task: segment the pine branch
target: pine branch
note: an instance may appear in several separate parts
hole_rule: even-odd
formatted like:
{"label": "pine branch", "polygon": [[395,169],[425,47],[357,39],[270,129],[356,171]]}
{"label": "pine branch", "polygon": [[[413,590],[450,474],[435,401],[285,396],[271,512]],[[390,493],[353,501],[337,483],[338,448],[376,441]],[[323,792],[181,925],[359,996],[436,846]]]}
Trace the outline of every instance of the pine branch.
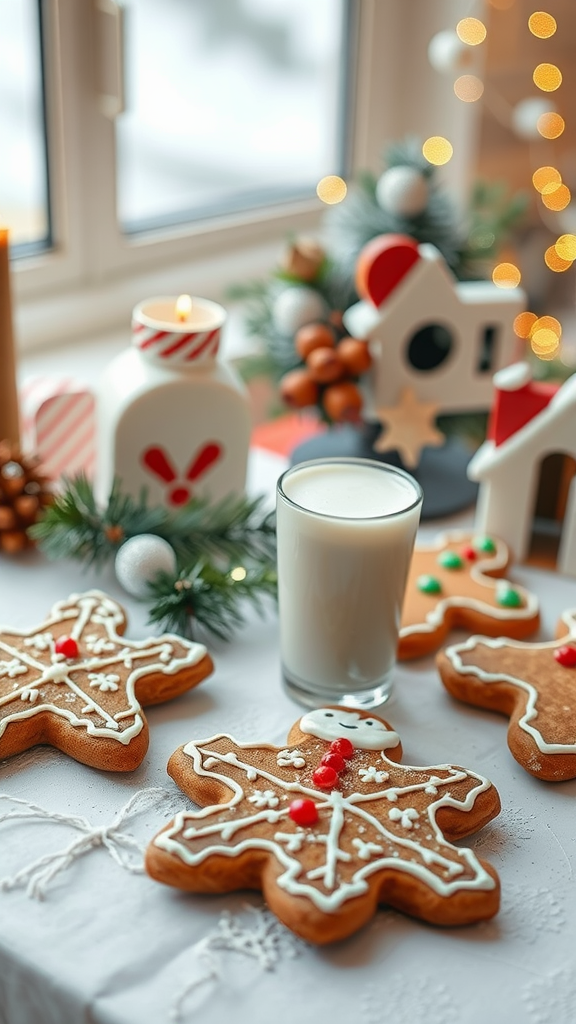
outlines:
{"label": "pine branch", "polygon": [[119,481],[114,483],[107,505],[101,510],[97,504],[92,486],[84,475],[65,481],[64,490],[29,532],[49,559],[73,558],[89,566],[100,567],[113,558],[121,544],[131,537],[147,533],[162,537],[172,545],[179,559],[190,564],[201,556],[219,558],[238,563],[273,559],[275,551],[275,531],[274,514],[263,510],[263,498],[250,499],[231,495],[214,505],[196,498],[177,512],[172,512],[163,507],[150,507],[143,492],[138,500],[122,493]]}
{"label": "pine branch", "polygon": [[202,559],[187,568],[183,568],[176,576],[166,573],[159,573],[154,581],[148,584],[151,604],[149,622],[161,625],[162,630],[173,631],[184,636],[192,637],[197,623],[222,640],[229,640],[232,633],[245,622],[241,604],[248,600],[261,615],[265,609],[264,596],[276,599],[277,579],[275,565],[271,562],[252,569],[232,568],[220,569]]}

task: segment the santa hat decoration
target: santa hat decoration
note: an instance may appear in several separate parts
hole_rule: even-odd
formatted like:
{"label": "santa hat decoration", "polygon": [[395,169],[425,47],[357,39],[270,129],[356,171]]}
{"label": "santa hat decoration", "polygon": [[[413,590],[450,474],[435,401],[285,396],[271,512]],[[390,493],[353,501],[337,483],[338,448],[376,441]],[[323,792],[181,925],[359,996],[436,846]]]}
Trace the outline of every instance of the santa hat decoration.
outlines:
{"label": "santa hat decoration", "polygon": [[560,384],[534,381],[530,365],[524,361],[506,367],[495,374],[493,378],[495,394],[488,431],[488,438],[494,441],[495,446],[500,445],[545,409],[558,390]]}
{"label": "santa hat decoration", "polygon": [[417,242],[408,236],[391,234],[377,236],[363,248],[359,256],[356,269],[356,288],[361,298],[369,301],[376,307],[380,307],[387,298],[420,258]]}

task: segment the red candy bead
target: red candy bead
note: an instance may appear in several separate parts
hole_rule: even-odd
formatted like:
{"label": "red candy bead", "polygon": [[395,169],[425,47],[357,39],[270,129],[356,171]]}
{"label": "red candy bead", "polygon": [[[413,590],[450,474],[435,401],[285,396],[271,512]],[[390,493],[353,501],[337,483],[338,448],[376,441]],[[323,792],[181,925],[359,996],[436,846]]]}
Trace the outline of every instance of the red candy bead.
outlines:
{"label": "red candy bead", "polygon": [[67,659],[76,658],[79,652],[78,644],[74,638],[62,636],[57,639],[55,643],[55,652],[59,654],[63,654]]}
{"label": "red candy bead", "polygon": [[315,824],[318,819],[318,813],[316,805],[313,800],[307,799],[296,799],[290,803],[288,814],[290,818],[297,824],[303,826],[307,826]]}
{"label": "red candy bead", "polygon": [[321,764],[331,768],[338,773],[342,772],[346,767],[346,763],[343,757],[338,752],[330,750],[321,758]]}
{"label": "red candy bead", "polygon": [[331,743],[330,747],[330,751],[337,753],[343,758],[348,759],[354,755],[354,745],[346,738],[339,738]]}
{"label": "red candy bead", "polygon": [[338,784],[338,776],[336,771],[331,767],[321,764],[314,772],[312,776],[313,783],[320,788],[327,789],[332,789]]}
{"label": "red candy bead", "polygon": [[554,657],[563,667],[572,668],[576,667],[576,646],[568,645],[564,645],[554,650]]}
{"label": "red candy bead", "polygon": [[463,548],[462,553],[463,557],[468,561],[475,561],[477,558],[477,553],[475,549],[471,546],[467,546]]}

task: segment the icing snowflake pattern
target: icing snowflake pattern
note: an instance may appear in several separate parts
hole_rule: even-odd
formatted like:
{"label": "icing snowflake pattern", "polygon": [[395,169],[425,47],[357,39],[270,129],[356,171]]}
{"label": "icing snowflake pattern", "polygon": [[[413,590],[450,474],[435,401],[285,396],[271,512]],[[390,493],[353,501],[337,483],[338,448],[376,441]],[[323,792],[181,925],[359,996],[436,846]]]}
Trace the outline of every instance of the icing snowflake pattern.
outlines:
{"label": "icing snowflake pattern", "polygon": [[90,682],[90,687],[95,687],[99,688],[101,692],[112,691],[118,690],[118,684],[120,680],[120,676],[110,673],[89,673],[88,678]]}
{"label": "icing snowflake pattern", "polygon": [[19,675],[24,674],[27,672],[26,666],[22,664],[15,658],[10,661],[0,661],[0,678],[6,676],[10,679],[12,679]]}
{"label": "icing snowflake pattern", "polygon": [[367,768],[360,769],[358,773],[361,780],[365,783],[375,782],[379,784],[388,780],[389,774],[385,771],[377,769],[376,767],[371,765]]}
{"label": "icing snowflake pattern", "polygon": [[[335,912],[346,900],[367,892],[369,875],[391,868],[415,877],[442,897],[464,890],[493,890],[496,883],[470,849],[453,847],[436,823],[436,811],[442,807],[471,811],[479,794],[492,787],[488,780],[472,772],[448,765],[420,768],[404,766],[382,756],[382,781],[373,770],[374,751],[355,749],[355,770],[343,771],[338,788],[325,792],[311,785],[309,768],[295,774],[289,749],[276,752],[277,769],[264,766],[257,747],[236,742],[231,736],[220,734],[209,739],[187,744],[182,751],[190,760],[190,772],[196,776],[215,780],[231,794],[227,801],[195,811],[180,812],[168,829],[159,834],[152,843],[190,866],[199,865],[212,856],[236,857],[251,849],[272,853],[278,865],[274,883],[288,894],[307,897],[320,911]],[[318,817],[312,827],[299,826],[290,816],[290,803],[298,797],[315,802]],[[318,739],[310,737],[309,743],[299,743],[298,753],[308,765],[318,763]],[[416,793],[419,797],[420,814],[412,805]],[[280,757],[289,764],[280,767]],[[271,834],[268,825],[278,826]],[[432,778],[434,793],[429,792]]]}
{"label": "icing snowflake pattern", "polygon": [[[9,627],[0,627],[0,758],[3,751],[2,738],[12,723],[40,713],[51,713],[93,736],[106,736],[127,745],[144,727],[140,704],[135,695],[135,684],[141,677],[158,672],[172,674],[187,666],[196,664],[206,653],[205,648],[170,635],[139,641],[127,641],[121,634],[125,624],[125,615],[117,603],[99,591],[90,591],[84,594],[75,595],[55,605],[44,623],[36,629],[21,632]],[[77,657],[69,658],[55,651],[56,639],[67,636],[75,640],[78,650]],[[115,668],[128,667],[132,670],[124,683]]]}
{"label": "icing snowflake pattern", "polygon": [[303,768],[306,763],[301,751],[297,748],[292,750],[286,749],[279,752],[277,756],[277,766],[282,767],[292,766],[295,768]]}

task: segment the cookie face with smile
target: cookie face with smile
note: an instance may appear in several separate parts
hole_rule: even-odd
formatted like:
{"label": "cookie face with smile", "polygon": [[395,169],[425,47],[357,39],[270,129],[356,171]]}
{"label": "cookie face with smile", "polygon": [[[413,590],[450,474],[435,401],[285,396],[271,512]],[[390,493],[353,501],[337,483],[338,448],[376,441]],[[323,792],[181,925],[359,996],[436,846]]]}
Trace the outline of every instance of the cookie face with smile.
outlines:
{"label": "cookie face with smile", "polygon": [[383,750],[395,747],[400,742],[398,734],[388,729],[381,720],[373,717],[366,717],[358,712],[335,708],[321,708],[309,712],[302,717],[299,724],[300,732],[328,741],[343,738],[349,739],[356,748],[366,750]]}

